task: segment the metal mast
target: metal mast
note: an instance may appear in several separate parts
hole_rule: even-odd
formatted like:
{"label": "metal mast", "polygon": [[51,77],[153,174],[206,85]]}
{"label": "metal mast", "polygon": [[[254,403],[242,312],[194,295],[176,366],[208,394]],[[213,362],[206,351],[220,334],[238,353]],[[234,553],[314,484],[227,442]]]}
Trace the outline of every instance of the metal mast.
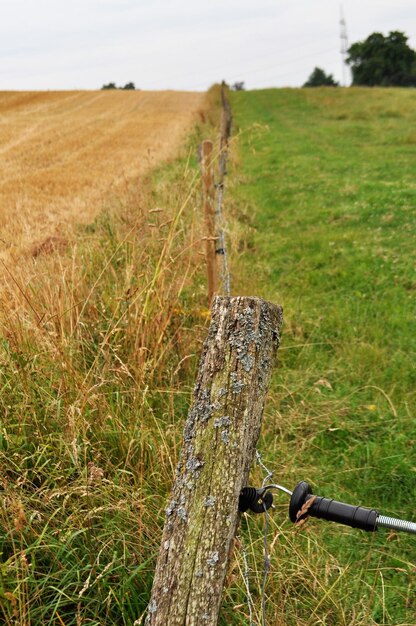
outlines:
{"label": "metal mast", "polygon": [[345,88],[347,79],[347,69],[346,60],[348,52],[348,39],[346,23],[343,10],[343,6],[340,4],[340,30],[341,46],[342,68],[342,83]]}

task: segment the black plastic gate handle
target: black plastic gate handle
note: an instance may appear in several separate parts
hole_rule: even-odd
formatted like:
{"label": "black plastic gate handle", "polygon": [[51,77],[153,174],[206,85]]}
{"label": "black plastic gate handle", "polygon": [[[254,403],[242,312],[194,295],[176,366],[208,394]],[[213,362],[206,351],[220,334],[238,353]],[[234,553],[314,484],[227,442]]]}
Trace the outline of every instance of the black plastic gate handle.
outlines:
{"label": "black plastic gate handle", "polygon": [[310,485],[306,481],[301,481],[296,486],[292,494],[289,507],[289,517],[292,522],[296,522],[311,516],[332,521],[353,527],[372,532],[377,530],[377,519],[380,513],[376,510],[347,504],[323,497],[317,496],[311,505],[304,513],[298,516],[303,507],[313,496]]}

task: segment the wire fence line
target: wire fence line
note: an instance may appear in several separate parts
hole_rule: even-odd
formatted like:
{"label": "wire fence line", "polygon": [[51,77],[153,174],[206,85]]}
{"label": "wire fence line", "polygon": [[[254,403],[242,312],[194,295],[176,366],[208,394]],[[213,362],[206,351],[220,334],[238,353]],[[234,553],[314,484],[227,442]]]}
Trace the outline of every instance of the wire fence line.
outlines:
{"label": "wire fence line", "polygon": [[219,165],[218,169],[219,177],[216,186],[216,205],[215,209],[216,229],[216,255],[220,262],[222,291],[224,295],[230,296],[231,290],[231,281],[226,240],[224,230],[224,220],[223,213],[224,193],[225,179],[227,172],[227,165],[229,153],[229,145],[232,127],[232,113],[224,81],[221,86],[221,100],[222,108],[219,159]]}
{"label": "wire fence line", "polygon": [[224,295],[229,296],[231,295],[231,281],[229,263],[227,248],[224,231],[224,219],[222,210],[224,198],[224,182],[222,181],[217,184],[217,199],[215,213],[217,228],[217,238],[216,255],[221,255],[222,257],[221,277],[222,291]]}
{"label": "wire fence line", "polygon": [[[232,113],[230,104],[227,94],[226,84],[223,82],[221,86],[221,101],[222,107],[220,141],[218,160],[218,181],[214,184],[215,208],[214,220],[215,226],[215,234],[212,238],[212,231],[207,232],[207,240],[213,240],[215,255],[215,266],[220,266],[221,288],[218,281],[214,281],[218,291],[227,296],[231,296],[231,279],[225,232],[225,224],[223,208],[224,204],[225,181],[227,173],[227,167],[232,127]],[[267,507],[264,508],[265,518],[263,539],[264,553],[264,559],[262,573],[261,596],[261,604],[262,626],[266,626],[266,587],[267,577],[270,570],[270,558],[267,539],[269,523]],[[243,561],[243,578],[247,596],[247,602],[249,617],[249,626],[256,626],[253,620],[254,608],[254,602],[250,587],[250,571],[247,551],[241,534],[238,539]],[[264,464],[260,452],[256,449],[255,454],[256,460],[265,473],[262,484],[263,488],[273,476],[273,472]],[[207,166],[205,166],[205,186],[210,183],[213,174],[207,171]],[[207,251],[208,277],[209,282],[212,269],[210,266],[209,255]],[[204,147],[202,146],[199,154],[203,155]]]}
{"label": "wire fence line", "polygon": [[[231,282],[228,252],[225,231],[225,223],[223,211],[225,179],[227,171],[227,165],[232,123],[231,107],[226,92],[227,87],[224,82],[221,86],[221,101],[222,105],[220,137],[218,154],[214,156],[212,140],[204,140],[199,148],[198,158],[200,162],[203,186],[203,200],[205,227],[205,235],[208,290],[208,304],[211,305],[214,295],[219,294],[227,296],[231,296]],[[214,174],[214,161],[217,165],[217,170]]]}
{"label": "wire fence line", "polygon": [[232,128],[232,113],[230,103],[227,95],[224,81],[221,86],[221,95],[222,109],[221,128],[219,166],[219,180],[217,184],[217,197],[216,214],[218,226],[218,254],[222,254],[223,258],[222,269],[222,285],[224,295],[230,296],[231,286],[229,263],[225,238],[224,233],[224,222],[222,209],[224,197],[224,183],[227,172],[227,165],[229,150],[229,144]]}

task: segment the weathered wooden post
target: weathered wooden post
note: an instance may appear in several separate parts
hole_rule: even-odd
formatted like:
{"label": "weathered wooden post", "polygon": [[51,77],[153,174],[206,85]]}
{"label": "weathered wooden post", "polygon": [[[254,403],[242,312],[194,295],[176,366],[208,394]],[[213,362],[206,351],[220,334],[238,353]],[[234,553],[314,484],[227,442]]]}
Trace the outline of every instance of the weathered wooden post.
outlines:
{"label": "weathered wooden post", "polygon": [[221,86],[221,95],[222,109],[221,122],[220,145],[220,156],[219,165],[220,183],[223,179],[226,172],[226,166],[228,146],[231,135],[232,121],[232,115],[231,106],[227,94],[227,88],[225,83],[223,82]]}
{"label": "weathered wooden post", "polygon": [[216,260],[216,236],[215,213],[214,202],[215,192],[213,168],[213,143],[209,139],[202,142],[201,159],[201,165],[203,185],[203,195],[206,241],[207,276],[208,280],[208,298],[209,306],[211,305],[213,297],[218,292],[218,276]]}
{"label": "weathered wooden post", "polygon": [[146,624],[153,626],[216,626],[231,546],[239,522],[238,503],[240,490],[247,485],[249,472],[260,431],[263,409],[278,345],[282,316],[282,308],[258,298],[246,297],[216,297],[212,307],[212,319],[199,366],[192,404],[185,426],[183,447],[173,486],[171,498],[166,510],[166,519],[161,546],[158,558]]}

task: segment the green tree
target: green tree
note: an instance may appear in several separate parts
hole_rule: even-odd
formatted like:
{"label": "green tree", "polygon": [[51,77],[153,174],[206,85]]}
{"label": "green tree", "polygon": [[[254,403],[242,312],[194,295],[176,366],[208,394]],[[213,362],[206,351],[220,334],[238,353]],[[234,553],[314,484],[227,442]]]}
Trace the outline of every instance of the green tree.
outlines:
{"label": "green tree", "polygon": [[130,83],[126,83],[122,89],[127,90],[135,90],[135,84],[132,82],[128,82]]}
{"label": "green tree", "polygon": [[315,67],[315,68],[309,77],[307,81],[303,86],[306,87],[331,86],[338,86],[338,83],[334,80],[333,76],[325,73],[321,68]]}
{"label": "green tree", "polygon": [[101,89],[104,90],[115,89],[117,88],[115,83],[113,82],[109,82],[111,83],[105,84],[103,85]]}
{"label": "green tree", "polygon": [[392,31],[386,36],[380,33],[373,33],[364,41],[355,43],[349,47],[347,62],[351,67],[353,78],[353,85],[382,86],[416,86],[416,52],[407,45],[407,36],[401,31]]}

